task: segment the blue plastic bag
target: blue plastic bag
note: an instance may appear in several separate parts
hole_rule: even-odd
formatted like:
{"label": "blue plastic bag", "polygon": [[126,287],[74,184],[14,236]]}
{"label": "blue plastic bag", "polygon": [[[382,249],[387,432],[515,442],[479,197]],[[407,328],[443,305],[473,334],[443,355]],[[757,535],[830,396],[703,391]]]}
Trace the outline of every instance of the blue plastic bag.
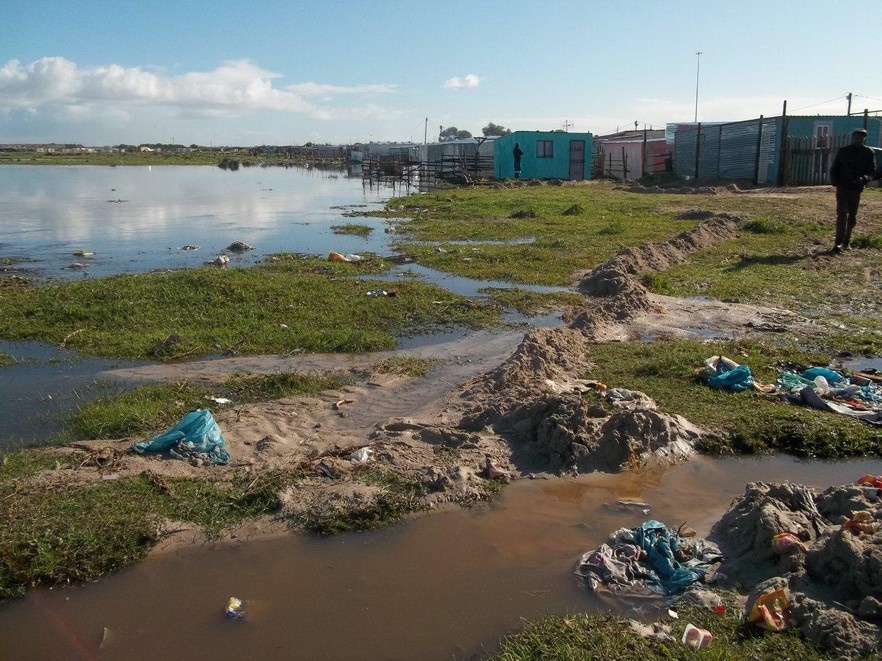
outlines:
{"label": "blue plastic bag", "polygon": [[845,379],[845,377],[836,371],[821,367],[811,367],[803,372],[801,376],[809,381],[813,381],[818,376],[823,376],[829,384],[834,384]]}
{"label": "blue plastic bag", "polygon": [[751,371],[749,367],[745,365],[740,365],[730,370],[706,377],[706,381],[709,386],[737,392],[753,389],[753,380]]}
{"label": "blue plastic bag", "polygon": [[196,455],[205,455],[215,464],[223,465],[229,463],[230,457],[225,447],[225,440],[219,426],[208,409],[198,409],[187,414],[172,428],[148,440],[133,445],[132,449],[138,453],[170,451],[174,454],[189,456]]}

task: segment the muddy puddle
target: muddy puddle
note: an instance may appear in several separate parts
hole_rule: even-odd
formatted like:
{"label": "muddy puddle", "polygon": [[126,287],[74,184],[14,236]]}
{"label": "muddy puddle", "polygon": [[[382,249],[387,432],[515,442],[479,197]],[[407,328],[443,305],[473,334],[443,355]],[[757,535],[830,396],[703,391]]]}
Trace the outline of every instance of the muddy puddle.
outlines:
{"label": "muddy puddle", "polygon": [[[649,516],[675,526],[686,521],[703,536],[750,480],[779,481],[788,479],[819,488],[848,482],[865,473],[880,473],[879,461],[806,462],[784,457],[700,459],[672,468],[620,475],[593,474],[576,478],[523,481],[511,485],[497,501],[467,510],[455,510],[417,518],[385,530],[320,539],[293,536],[191,547],[160,554],[124,573],[84,586],[33,592],[24,599],[0,605],[0,659],[132,659],[179,658],[326,659],[436,659],[469,658],[494,650],[501,635],[520,627],[522,620],[601,607],[576,582],[572,571],[580,554],[604,541],[608,533],[622,526],[636,526]],[[636,498],[651,504],[651,514],[612,511],[604,505],[621,498]],[[245,615],[241,621],[224,620],[222,612],[231,595],[246,600]]]}

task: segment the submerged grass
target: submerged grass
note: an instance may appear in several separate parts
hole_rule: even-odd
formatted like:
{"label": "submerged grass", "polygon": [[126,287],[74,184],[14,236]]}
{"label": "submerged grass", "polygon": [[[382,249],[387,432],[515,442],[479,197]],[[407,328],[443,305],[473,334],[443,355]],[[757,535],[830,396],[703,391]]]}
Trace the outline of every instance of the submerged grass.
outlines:
{"label": "submerged grass", "polygon": [[349,224],[345,225],[332,225],[331,228],[334,234],[343,235],[351,235],[363,237],[367,237],[372,233],[373,228],[367,225],[359,224]]}
{"label": "submerged grass", "polygon": [[433,286],[405,281],[386,284],[397,292],[395,297],[368,297],[366,292],[385,283],[378,281],[363,281],[354,276],[374,270],[370,264],[337,264],[313,259],[281,258],[264,267],[223,270],[207,268],[168,273],[128,275],[47,285],[39,288],[12,291],[0,298],[0,337],[16,340],[41,340],[74,348],[84,353],[141,359],[172,360],[224,353],[286,353],[296,351],[353,352],[393,348],[397,337],[460,325],[474,328],[496,324],[500,313],[496,306],[480,303]]}
{"label": "submerged grass", "polygon": [[591,357],[595,365],[590,376],[612,387],[624,387],[645,392],[655,400],[662,411],[683,415],[691,421],[719,434],[719,438],[704,441],[701,449],[714,453],[747,453],[779,451],[801,457],[837,458],[882,454],[882,436],[879,429],[854,419],[783,402],[780,396],[751,392],[734,393],[710,388],[694,375],[711,355],[724,355],[749,366],[759,382],[773,383],[786,363],[827,365],[829,356],[805,351],[795,347],[776,346],[743,340],[719,343],[657,340],[651,344],[634,342],[599,344],[592,347]]}
{"label": "submerged grass", "polygon": [[[839,658],[837,654],[822,652],[799,636],[799,630],[790,629],[780,632],[763,631],[742,622],[740,605],[734,594],[723,592],[726,613],[721,614],[697,605],[677,604],[678,620],[663,618],[662,623],[670,626],[672,642],[663,642],[644,638],[631,629],[626,618],[618,614],[603,612],[587,612],[545,618],[527,625],[519,632],[504,638],[498,651],[489,657],[493,661],[522,661],[615,659],[619,661],[645,661],[649,659],[715,659],[719,660],[772,659],[779,661],[816,661]],[[709,630],[713,636],[712,646],[699,652],[681,643],[681,639],[687,623]]]}

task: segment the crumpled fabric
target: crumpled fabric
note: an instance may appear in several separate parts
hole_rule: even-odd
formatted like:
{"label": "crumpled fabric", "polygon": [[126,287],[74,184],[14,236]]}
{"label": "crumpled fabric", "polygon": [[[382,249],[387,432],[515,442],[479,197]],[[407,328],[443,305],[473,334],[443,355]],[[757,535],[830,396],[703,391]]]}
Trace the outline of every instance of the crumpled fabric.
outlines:
{"label": "crumpled fabric", "polygon": [[[701,581],[711,564],[722,559],[719,549],[714,545],[701,539],[680,538],[675,530],[668,529],[664,524],[656,520],[648,520],[636,528],[619,530],[614,533],[609,544],[604,544],[592,551],[587,552],[581,557],[575,573],[596,593],[603,590],[626,596],[642,596],[652,593],[663,596],[676,594]],[[689,559],[681,561],[676,560],[678,551],[685,551]]]}
{"label": "crumpled fabric", "polygon": [[734,392],[754,389],[754,381],[750,368],[745,365],[741,365],[724,356],[713,356],[705,361],[705,366],[701,371],[701,375],[710,387],[728,390]]}
{"label": "crumpled fabric", "polygon": [[168,451],[176,458],[200,459],[219,465],[229,464],[230,456],[226,449],[226,442],[219,426],[213,417],[210,410],[199,409],[188,413],[174,426],[162,433],[148,440],[134,444],[131,449],[139,454]]}

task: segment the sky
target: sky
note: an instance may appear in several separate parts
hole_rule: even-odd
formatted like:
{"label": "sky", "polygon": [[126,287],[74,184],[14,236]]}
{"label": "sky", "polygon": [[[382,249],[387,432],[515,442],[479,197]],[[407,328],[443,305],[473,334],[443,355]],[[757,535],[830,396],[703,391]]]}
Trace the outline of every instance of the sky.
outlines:
{"label": "sky", "polygon": [[477,0],[433,2],[426,0],[0,0],[0,144],[61,142],[94,145],[169,143],[226,146],[435,140],[441,128],[455,127],[478,135],[491,122],[513,130],[557,130],[603,134],[631,128],[662,128],[669,122],[730,121],[780,115],[786,100],[788,114],[845,114],[852,93],[852,111],[882,110],[882,76],[878,74],[879,23],[874,6],[817,0]]}

